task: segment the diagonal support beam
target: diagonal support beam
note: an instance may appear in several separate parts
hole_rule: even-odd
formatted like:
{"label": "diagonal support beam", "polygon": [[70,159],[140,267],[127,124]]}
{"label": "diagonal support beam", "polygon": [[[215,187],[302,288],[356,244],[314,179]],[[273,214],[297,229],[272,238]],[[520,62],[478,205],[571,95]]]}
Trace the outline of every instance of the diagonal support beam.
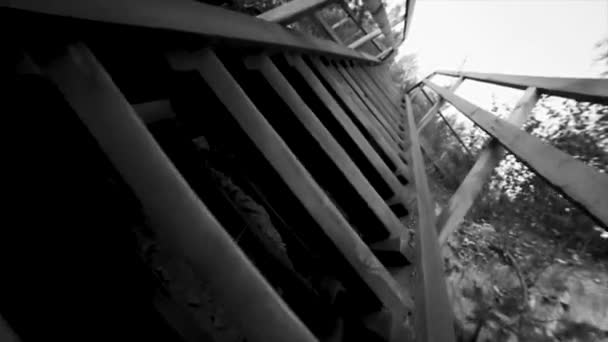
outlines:
{"label": "diagonal support beam", "polygon": [[[451,234],[457,229],[482,189],[484,184],[490,177],[494,169],[506,153],[505,149],[494,139],[481,153],[478,159],[465,178],[462,183],[450,199],[447,206],[441,213],[438,219],[439,237],[439,242],[442,246]],[[536,88],[528,88],[513,110],[508,117],[507,121],[519,127],[523,125],[528,117],[539,98]]]}
{"label": "diagonal support beam", "polygon": [[605,195],[608,188],[608,174],[604,174],[567,154],[520,129],[516,126],[503,120],[463,99],[449,91],[428,81],[423,82],[455,107],[497,140],[520,160],[526,164],[558,190],[577,203],[594,218],[604,225],[608,225],[608,196]]}

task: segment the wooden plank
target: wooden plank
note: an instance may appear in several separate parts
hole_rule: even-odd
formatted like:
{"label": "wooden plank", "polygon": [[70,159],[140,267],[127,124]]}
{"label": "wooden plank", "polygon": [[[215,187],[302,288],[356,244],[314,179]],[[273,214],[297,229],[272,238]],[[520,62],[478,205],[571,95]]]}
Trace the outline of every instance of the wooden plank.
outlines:
{"label": "wooden plank", "polygon": [[[478,159],[454,194],[451,197],[446,208],[442,211],[438,219],[439,237],[439,242],[442,246],[451,234],[456,230],[473,204],[475,199],[481,191],[485,183],[490,177],[493,171],[505,154],[504,148],[496,141],[492,141],[481,153]],[[506,120],[516,126],[522,126],[525,122],[537,101],[539,97],[536,88],[528,88]]]}
{"label": "wooden plank", "polygon": [[168,99],[164,100],[161,100],[144,103],[137,104],[133,105],[134,109],[143,122],[147,124],[158,121],[166,119],[171,119],[175,117],[175,114],[169,100]]}
{"label": "wooden plank", "polygon": [[312,17],[323,29],[330,38],[335,42],[341,45],[344,45],[344,43],[341,39],[336,33],[331,26],[329,26],[325,19],[321,16],[319,12],[315,12]]}
{"label": "wooden plank", "polygon": [[[205,49],[195,53],[183,53],[170,55],[170,60],[173,67],[180,70],[197,70],[215,94],[226,107],[237,122],[303,205],[356,271],[384,305],[399,317],[405,319],[412,306],[409,294],[400,287],[342,215],[334,204],[290,150],[286,144],[258,110],[212,50]],[[239,286],[247,283],[241,282]]]}
{"label": "wooden plank", "polygon": [[[307,83],[315,93],[323,102],[333,117],[340,123],[351,139],[372,164],[380,175],[384,181],[393,192],[397,200],[409,209],[409,205],[412,200],[413,192],[409,191],[401,184],[396,177],[363,135],[314,73],[299,56],[287,56],[288,62],[300,73]],[[406,171],[405,177],[409,177],[409,172]]]}
{"label": "wooden plank", "polygon": [[545,94],[571,98],[581,101],[587,101],[608,104],[608,79],[586,78],[543,77],[535,76],[531,76],[466,72],[442,71],[437,71],[436,74],[458,77],[462,76],[467,79],[475,80],[510,87],[521,89],[525,89],[529,87],[536,87],[541,95]]}
{"label": "wooden plank", "polygon": [[344,78],[346,82],[354,91],[362,102],[372,115],[370,116],[379,122],[381,127],[386,131],[392,140],[396,143],[402,142],[398,135],[394,126],[389,123],[374,105],[367,97],[364,91],[360,88],[358,84],[346,71],[342,66],[337,65],[333,65],[334,69]]}
{"label": "wooden plank", "polygon": [[333,2],[333,0],[291,0],[261,14],[257,16],[257,18],[274,23],[289,24],[295,21],[299,18],[307,15]]}
{"label": "wooden plank", "polygon": [[245,46],[259,45],[269,48],[278,48],[320,54],[326,54],[344,58],[350,58],[375,63],[379,62],[375,58],[330,41],[291,31],[277,24],[258,19],[245,14],[194,1],[138,0],[121,1],[93,0],[84,1],[62,0],[45,1],[29,0],[4,2],[6,7],[40,13],[128,26],[153,29],[165,32],[178,32],[191,34],[190,40],[197,36],[201,38],[201,44],[210,41]]}
{"label": "wooden plank", "polygon": [[432,342],[444,342],[455,341],[452,309],[448,297],[443,267],[443,259],[440,252],[435,226],[434,206],[429,189],[423,160],[410,99],[406,94],[406,111],[408,119],[412,149],[413,171],[415,179],[417,196],[419,225],[416,234],[416,244],[418,260],[417,265],[417,279],[415,300],[416,310],[416,340]]}
{"label": "wooden plank", "polygon": [[138,199],[151,228],[172,249],[185,257],[194,270],[209,287],[212,294],[223,306],[251,341],[271,341],[282,340],[286,333],[295,340],[305,342],[317,341],[314,337],[292,312],[252,264],[171,163],[110,77],[85,45],[75,44],[65,50],[54,48],[54,58],[44,65],[44,72],[60,91]]}
{"label": "wooden plank", "polygon": [[554,147],[546,144],[541,140],[523,131],[516,126],[503,120],[444,89],[428,81],[423,82],[444,98],[460,111],[471,119],[485,131],[496,139],[507,149],[561,192],[577,203],[593,217],[603,224],[608,226],[608,196],[605,195],[608,188],[608,175],[600,172]]}
{"label": "wooden plank", "polygon": [[358,104],[354,102],[359,100],[357,96],[352,89],[346,84],[344,79],[334,70],[331,70],[318,60],[314,59],[312,61],[314,66],[327,83],[331,86],[342,101],[365,129],[366,131],[378,145],[384,153],[396,167],[398,169],[408,169],[398,155],[396,147],[391,145],[392,141],[389,137],[382,134],[383,133],[376,123],[371,121],[370,116],[364,112],[362,108],[363,104]]}
{"label": "wooden plank", "polygon": [[287,105],[299,121],[317,142],[334,163],[353,188],[366,203],[375,216],[383,225],[385,229],[389,231],[391,236],[404,236],[405,228],[351,159],[347,153],[312,111],[268,56],[264,55],[246,58],[246,64],[249,68],[259,70],[270,85]]}

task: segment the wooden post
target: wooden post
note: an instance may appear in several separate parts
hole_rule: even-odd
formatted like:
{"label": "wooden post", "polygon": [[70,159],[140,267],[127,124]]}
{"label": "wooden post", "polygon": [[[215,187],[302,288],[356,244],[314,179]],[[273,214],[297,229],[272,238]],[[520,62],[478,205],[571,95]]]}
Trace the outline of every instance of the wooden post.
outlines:
{"label": "wooden post", "polygon": [[[473,204],[475,199],[481,191],[485,182],[489,179],[493,171],[505,154],[505,150],[498,142],[494,140],[482,151],[478,159],[465,178],[462,183],[450,199],[447,206],[441,213],[438,219],[439,237],[439,242],[442,246],[451,234],[456,230]],[[528,117],[539,97],[536,88],[528,88],[507,119],[507,121],[517,126],[523,125]]]}
{"label": "wooden post", "polygon": [[495,138],[506,148],[562,193],[577,203],[601,224],[608,225],[608,196],[605,195],[608,188],[608,175],[593,168],[552,146],[546,144],[540,139],[529,134],[510,123],[505,121],[446,90],[428,81],[424,81],[427,85],[467,116],[489,134]]}
{"label": "wooden post", "polygon": [[[445,104],[445,100],[441,97],[439,97],[438,101],[434,104],[418,123],[418,132],[421,132],[426,125],[431,121],[434,116],[441,108]],[[454,92],[463,82],[464,78],[461,77],[455,81],[450,87],[450,91]],[[433,102],[426,96],[430,103]],[[419,87],[420,91],[422,91],[422,87]]]}

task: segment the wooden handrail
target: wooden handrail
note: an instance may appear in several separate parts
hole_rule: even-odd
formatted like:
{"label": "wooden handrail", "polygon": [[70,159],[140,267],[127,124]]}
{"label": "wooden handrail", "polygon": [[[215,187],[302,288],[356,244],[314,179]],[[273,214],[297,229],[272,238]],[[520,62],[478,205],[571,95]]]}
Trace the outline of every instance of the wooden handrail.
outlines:
{"label": "wooden handrail", "polygon": [[[268,48],[278,48],[288,51],[298,51],[375,63],[379,62],[375,57],[367,55],[330,41],[295,32],[280,25],[219,7],[192,1],[140,0],[94,0],[82,1],[60,0],[46,1],[25,0],[5,2],[3,7],[43,14],[125,26],[160,30],[165,32],[186,33],[202,39],[201,45],[210,41],[248,46],[257,45]],[[23,25],[32,25],[28,22]]]}
{"label": "wooden handrail", "polygon": [[544,94],[571,98],[581,101],[586,101],[605,104],[608,104],[608,79],[583,78],[546,77],[485,73],[471,72],[437,71],[436,74],[448,76],[458,77],[510,87],[521,89],[525,89],[529,87],[533,87],[537,88],[540,94]]}

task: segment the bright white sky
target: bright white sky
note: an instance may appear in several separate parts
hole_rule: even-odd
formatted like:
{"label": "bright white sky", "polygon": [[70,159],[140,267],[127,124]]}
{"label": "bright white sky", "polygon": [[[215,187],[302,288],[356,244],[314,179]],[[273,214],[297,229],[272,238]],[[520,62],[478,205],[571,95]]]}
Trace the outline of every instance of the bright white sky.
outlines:
{"label": "bright white sky", "polygon": [[[437,69],[459,70],[466,58],[463,70],[485,72],[570,77],[599,77],[603,65],[593,61],[599,53],[594,44],[608,36],[608,0],[528,0],[524,1],[506,0],[417,0],[412,24],[408,38],[399,50],[399,54],[417,54],[421,78]],[[514,103],[520,93],[502,94],[487,89],[482,95],[480,88],[466,82],[459,92],[462,96],[473,94],[475,98],[470,100],[487,108],[487,101],[493,92],[506,103]],[[390,5],[404,0],[388,0]]]}

